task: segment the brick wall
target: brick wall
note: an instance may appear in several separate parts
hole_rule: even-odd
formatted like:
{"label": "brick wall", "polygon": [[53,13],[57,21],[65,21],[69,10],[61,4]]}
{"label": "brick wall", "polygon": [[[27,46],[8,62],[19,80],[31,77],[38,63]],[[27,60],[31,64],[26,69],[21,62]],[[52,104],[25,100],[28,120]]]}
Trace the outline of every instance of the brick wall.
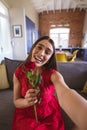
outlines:
{"label": "brick wall", "polygon": [[54,24],[55,24],[57,28],[58,26],[58,24],[62,24],[62,26],[63,28],[65,23],[66,25],[68,22],[70,30],[69,42],[69,46],[81,46],[82,42],[83,34],[83,29],[84,23],[85,13],[87,13],[83,10],[80,10],[76,9],[78,10],[73,11],[75,10],[70,10],[66,11],[68,10],[57,11],[53,12],[54,11],[44,12],[39,14],[39,28],[41,32],[41,36],[48,35],[49,35],[49,31],[51,27],[52,29],[51,25]]}

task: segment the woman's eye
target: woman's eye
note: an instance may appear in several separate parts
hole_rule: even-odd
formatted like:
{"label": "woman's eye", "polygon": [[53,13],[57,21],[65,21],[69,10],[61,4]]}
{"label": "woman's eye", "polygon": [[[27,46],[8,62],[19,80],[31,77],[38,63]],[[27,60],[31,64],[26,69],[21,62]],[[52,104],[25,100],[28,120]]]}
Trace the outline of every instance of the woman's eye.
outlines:
{"label": "woman's eye", "polygon": [[43,48],[40,46],[36,46],[36,49],[41,50]]}
{"label": "woman's eye", "polygon": [[49,55],[51,54],[51,52],[47,50],[47,51],[44,52]]}

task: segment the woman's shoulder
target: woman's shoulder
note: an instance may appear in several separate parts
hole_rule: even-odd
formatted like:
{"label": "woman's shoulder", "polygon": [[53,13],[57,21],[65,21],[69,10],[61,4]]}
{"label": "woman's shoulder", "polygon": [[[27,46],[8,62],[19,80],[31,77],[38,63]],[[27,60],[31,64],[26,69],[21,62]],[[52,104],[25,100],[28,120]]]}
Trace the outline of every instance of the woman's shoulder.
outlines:
{"label": "woman's shoulder", "polygon": [[21,71],[22,71],[23,67],[22,69],[22,66],[20,66],[16,68],[14,72],[15,73]]}
{"label": "woman's shoulder", "polygon": [[23,72],[24,74],[24,70],[22,66],[20,66],[16,68],[14,72],[14,73],[16,76],[17,77],[19,76],[17,75],[22,75]]}
{"label": "woman's shoulder", "polygon": [[51,80],[55,81],[56,79],[58,82],[59,79],[63,79],[63,77],[60,72],[59,72],[56,70],[52,70],[51,76]]}

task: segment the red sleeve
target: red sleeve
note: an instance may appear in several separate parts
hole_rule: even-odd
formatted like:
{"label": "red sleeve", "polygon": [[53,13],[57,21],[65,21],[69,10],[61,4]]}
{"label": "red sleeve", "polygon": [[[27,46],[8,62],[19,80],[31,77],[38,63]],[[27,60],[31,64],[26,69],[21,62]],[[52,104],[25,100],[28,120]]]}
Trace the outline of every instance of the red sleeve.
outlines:
{"label": "red sleeve", "polygon": [[24,73],[23,74],[23,69],[21,68],[17,68],[14,73],[18,80],[19,80],[19,82],[22,77]]}

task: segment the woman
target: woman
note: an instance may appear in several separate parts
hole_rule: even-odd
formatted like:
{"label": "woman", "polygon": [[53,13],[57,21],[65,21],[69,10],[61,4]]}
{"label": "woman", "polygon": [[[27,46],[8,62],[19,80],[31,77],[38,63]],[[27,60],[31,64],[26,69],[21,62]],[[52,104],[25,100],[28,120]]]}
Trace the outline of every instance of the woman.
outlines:
{"label": "woman", "polygon": [[[60,110],[60,106],[62,107],[65,112],[69,115],[76,125],[76,129],[83,130],[87,130],[86,119],[84,121],[81,119],[87,118],[84,113],[86,112],[87,114],[87,102],[79,95],[73,90],[72,90],[66,85],[62,76],[59,72],[57,72],[56,62],[55,55],[55,49],[53,40],[48,37],[49,36],[44,36],[37,40],[34,45],[33,45],[28,57],[25,61],[20,67],[15,70],[14,77],[14,103],[16,107],[13,123],[13,130],[64,130],[64,123],[61,114]],[[40,83],[33,88],[34,83],[31,85],[30,75],[30,71],[32,73],[33,70],[33,74],[40,75],[41,79]],[[58,98],[57,100],[55,96],[54,96],[54,92],[55,90]],[[37,94],[38,87],[39,89],[39,94]],[[75,115],[79,115],[80,113],[80,118]],[[40,102],[37,102],[39,98]],[[28,74],[29,71],[29,76]]]}

